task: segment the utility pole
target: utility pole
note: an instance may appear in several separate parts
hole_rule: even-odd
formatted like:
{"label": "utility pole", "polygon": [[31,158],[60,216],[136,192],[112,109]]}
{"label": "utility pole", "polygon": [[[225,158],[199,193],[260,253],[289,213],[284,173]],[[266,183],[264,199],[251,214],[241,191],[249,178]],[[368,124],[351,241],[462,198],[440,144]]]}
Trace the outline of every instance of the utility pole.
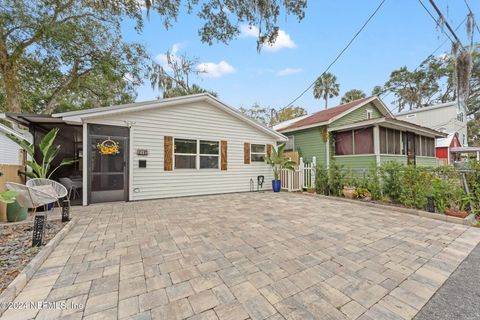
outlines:
{"label": "utility pole", "polygon": [[463,49],[463,45],[461,41],[453,29],[445,18],[440,10],[433,0],[429,0],[430,3],[435,10],[439,16],[441,20],[446,26],[457,42]]}

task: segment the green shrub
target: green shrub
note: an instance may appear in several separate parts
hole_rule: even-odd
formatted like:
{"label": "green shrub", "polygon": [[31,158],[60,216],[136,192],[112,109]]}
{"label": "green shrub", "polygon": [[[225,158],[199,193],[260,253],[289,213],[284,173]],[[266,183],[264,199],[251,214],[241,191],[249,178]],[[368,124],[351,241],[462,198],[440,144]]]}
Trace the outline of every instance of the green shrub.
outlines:
{"label": "green shrub", "polygon": [[329,173],[329,179],[328,177],[329,185],[329,194],[337,196],[342,196],[342,193],[345,181],[345,177],[346,175],[344,171],[344,167],[333,162],[330,164]]}
{"label": "green shrub", "polygon": [[467,175],[467,183],[469,188],[470,194],[470,202],[473,207],[472,210],[475,214],[480,214],[480,162],[473,160],[470,163],[470,169]]}
{"label": "green shrub", "polygon": [[378,167],[374,164],[370,169],[367,176],[366,177],[366,187],[370,193],[373,200],[378,200],[382,198],[382,188],[379,173]]}
{"label": "green shrub", "polygon": [[437,209],[440,213],[444,213],[453,196],[452,187],[448,180],[445,180],[439,177],[434,177],[431,182],[431,195],[433,198]]}
{"label": "green shrub", "polygon": [[328,178],[329,173],[325,166],[318,165],[316,168],[316,179],[315,181],[316,193],[325,195],[329,195],[329,176]]}
{"label": "green shrub", "polygon": [[400,199],[402,191],[402,171],[405,167],[398,162],[392,161],[384,164],[380,167],[380,173],[382,184],[382,191],[383,195],[387,197],[390,201],[398,203]]}
{"label": "green shrub", "polygon": [[428,169],[419,167],[411,166],[405,167],[401,176],[401,183],[402,185],[399,199],[400,203],[408,207],[414,207],[420,209],[425,209],[427,202],[427,198],[431,193],[431,180],[433,179],[433,175],[427,171]]}

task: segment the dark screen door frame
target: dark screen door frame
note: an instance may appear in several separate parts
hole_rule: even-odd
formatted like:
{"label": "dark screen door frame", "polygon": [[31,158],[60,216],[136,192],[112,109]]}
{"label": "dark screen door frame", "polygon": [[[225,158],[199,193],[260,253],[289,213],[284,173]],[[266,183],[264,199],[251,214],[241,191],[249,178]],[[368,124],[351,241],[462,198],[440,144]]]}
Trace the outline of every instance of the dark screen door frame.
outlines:
{"label": "dark screen door frame", "polygon": [[[87,124],[87,149],[88,155],[87,159],[88,163],[87,169],[88,167],[87,182],[88,190],[87,194],[88,204],[95,203],[98,202],[92,202],[92,182],[93,174],[92,161],[93,151],[91,148],[92,138],[104,137],[107,138],[122,140],[124,141],[124,160],[123,164],[124,188],[123,199],[118,199],[118,201],[129,201],[129,158],[130,154],[129,150],[130,146],[130,128],[123,126],[102,125],[94,124]],[[108,134],[112,132],[109,132],[105,134],[99,133],[91,133],[94,128],[100,129],[100,131],[104,129],[108,131],[120,129],[127,132],[124,134]]]}

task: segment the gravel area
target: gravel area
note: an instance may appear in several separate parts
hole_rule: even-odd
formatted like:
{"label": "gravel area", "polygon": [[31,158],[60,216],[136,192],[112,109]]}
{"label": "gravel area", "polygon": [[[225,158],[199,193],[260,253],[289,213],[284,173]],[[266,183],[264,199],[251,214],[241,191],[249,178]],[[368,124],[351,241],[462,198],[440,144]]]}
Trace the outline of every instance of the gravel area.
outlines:
{"label": "gravel area", "polygon": [[[4,224],[0,225],[0,294],[10,283],[44,246],[31,248],[32,240],[33,221],[29,223]],[[47,223],[45,234],[45,244],[55,236],[63,227],[67,223],[62,223],[61,220],[52,220]]]}
{"label": "gravel area", "polygon": [[420,311],[415,318],[415,320],[449,320],[453,319],[472,320],[476,320],[480,319],[480,274],[479,270],[480,262],[480,245],[478,245],[446,281],[443,286],[439,289],[431,299]]}

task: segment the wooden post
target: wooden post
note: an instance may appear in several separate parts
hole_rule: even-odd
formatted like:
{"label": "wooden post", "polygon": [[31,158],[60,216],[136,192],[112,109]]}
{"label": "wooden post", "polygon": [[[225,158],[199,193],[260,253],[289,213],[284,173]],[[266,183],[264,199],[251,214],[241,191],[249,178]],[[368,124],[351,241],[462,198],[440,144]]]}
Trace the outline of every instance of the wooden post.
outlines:
{"label": "wooden post", "polygon": [[311,170],[311,186],[314,187],[315,187],[316,179],[316,157],[314,156],[312,157]]}
{"label": "wooden post", "polygon": [[304,175],[305,165],[303,159],[303,157],[300,157],[300,161],[298,171],[299,169],[299,180],[298,182],[300,186],[298,187],[303,188],[304,184]]}
{"label": "wooden post", "polygon": [[373,129],[374,150],[374,153],[376,157],[376,165],[379,166],[380,166],[381,162],[380,155],[380,135],[379,126],[374,126]]}

